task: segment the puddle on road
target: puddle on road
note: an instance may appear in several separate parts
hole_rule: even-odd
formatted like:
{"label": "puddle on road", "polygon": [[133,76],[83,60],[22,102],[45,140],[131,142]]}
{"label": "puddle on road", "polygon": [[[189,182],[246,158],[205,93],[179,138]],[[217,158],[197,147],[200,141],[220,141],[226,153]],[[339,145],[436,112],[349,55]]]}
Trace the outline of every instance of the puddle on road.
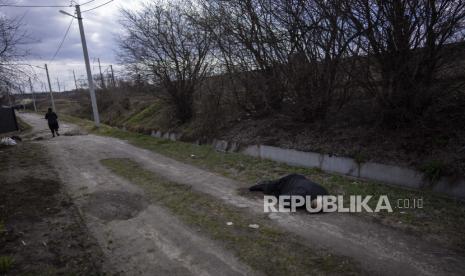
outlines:
{"label": "puddle on road", "polygon": [[134,217],[148,206],[147,200],[142,195],[117,191],[106,191],[104,192],[97,192],[88,195],[82,208],[83,211],[104,221],[121,220],[126,220]]}

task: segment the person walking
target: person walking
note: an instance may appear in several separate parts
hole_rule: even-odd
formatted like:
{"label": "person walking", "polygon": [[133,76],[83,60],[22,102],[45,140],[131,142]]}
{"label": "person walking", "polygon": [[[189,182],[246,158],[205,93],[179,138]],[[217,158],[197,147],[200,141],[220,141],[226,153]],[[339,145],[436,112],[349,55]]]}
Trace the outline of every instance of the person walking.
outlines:
{"label": "person walking", "polygon": [[48,108],[48,112],[45,115],[45,119],[48,121],[48,125],[52,133],[53,137],[55,137],[55,132],[58,137],[60,134],[58,132],[59,127],[58,122],[58,117],[55,112],[52,111],[52,108]]}

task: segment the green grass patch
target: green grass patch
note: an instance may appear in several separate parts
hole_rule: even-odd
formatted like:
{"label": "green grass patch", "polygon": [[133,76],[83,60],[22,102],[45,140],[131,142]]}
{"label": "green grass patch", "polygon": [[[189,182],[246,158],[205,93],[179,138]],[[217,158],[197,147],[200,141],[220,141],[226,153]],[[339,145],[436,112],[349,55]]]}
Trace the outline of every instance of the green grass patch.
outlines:
{"label": "green grass patch", "polygon": [[0,273],[5,274],[9,272],[12,268],[14,263],[14,259],[10,256],[0,256]]}
{"label": "green grass patch", "polygon": [[[234,179],[249,185],[259,180],[277,178],[286,174],[293,173],[303,174],[327,188],[331,194],[340,195],[346,195],[345,199],[349,199],[348,195],[372,195],[374,199],[370,201],[371,207],[375,206],[380,195],[388,195],[394,211],[393,213],[361,213],[356,215],[370,219],[374,218],[378,222],[413,232],[418,235],[425,235],[458,250],[463,251],[465,247],[465,237],[462,233],[465,226],[465,203],[460,201],[439,195],[428,190],[415,190],[392,186],[372,181],[366,181],[334,174],[325,173],[318,169],[313,168],[293,167],[282,163],[260,159],[237,153],[222,153],[215,151],[210,145],[197,145],[178,141],[174,142],[137,133],[125,131],[104,125],[97,130],[90,121],[70,117],[70,122],[77,124],[96,134],[123,139],[136,146],[154,151],[178,160]],[[397,200],[408,199],[411,203],[421,198],[423,202],[423,208],[396,208]]]}
{"label": "green grass patch", "polygon": [[161,105],[159,102],[155,102],[139,112],[132,116],[127,119],[127,120],[123,123],[133,125],[138,125],[150,123],[158,112],[160,111]]}
{"label": "green grass patch", "polygon": [[[330,254],[326,251],[316,250],[301,243],[299,239],[293,235],[277,229],[273,226],[271,221],[265,217],[257,217],[242,209],[227,205],[215,198],[206,194],[194,191],[189,186],[171,182],[151,172],[144,169],[138,164],[128,159],[107,159],[100,161],[115,173],[142,187],[154,203],[166,207],[185,223],[207,235],[213,239],[221,242],[227,249],[232,251],[240,260],[257,270],[269,275],[300,275],[336,273],[355,274],[359,268],[352,263],[350,259]],[[259,229],[251,229],[248,224],[260,224]],[[228,221],[233,222],[231,226],[225,225]]]}
{"label": "green grass patch", "polygon": [[420,169],[424,174],[427,179],[433,184],[437,183],[445,174],[445,173],[447,166],[446,164],[439,160],[432,160],[421,166]]}

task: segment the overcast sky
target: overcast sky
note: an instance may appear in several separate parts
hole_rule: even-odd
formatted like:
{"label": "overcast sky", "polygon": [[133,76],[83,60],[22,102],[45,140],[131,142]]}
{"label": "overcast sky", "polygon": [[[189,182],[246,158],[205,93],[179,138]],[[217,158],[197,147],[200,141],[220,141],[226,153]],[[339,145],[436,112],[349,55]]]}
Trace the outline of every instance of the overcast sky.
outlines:
{"label": "overcast sky", "polygon": [[[29,36],[27,45],[22,46],[29,50],[29,55],[25,62],[43,67],[44,62],[48,64],[53,90],[57,90],[57,76],[61,84],[61,90],[65,86],[68,90],[74,88],[74,82],[72,72],[73,68],[78,78],[85,78],[85,67],[77,19],[73,21],[67,37],[60,51],[53,62],[51,60],[59,45],[69,25],[72,18],[58,12],[61,9],[73,14],[75,6],[63,8],[56,7],[44,8],[34,8],[0,7],[0,13],[4,16],[10,17],[23,16],[24,29]],[[108,65],[113,64],[115,70],[120,71],[121,67],[117,65],[117,44],[116,39],[121,30],[118,22],[121,8],[138,9],[145,0],[114,0],[113,2],[96,9],[82,14],[88,49],[91,63],[92,73],[98,73],[98,64],[96,59],[100,58],[102,70],[108,70]],[[2,3],[20,5],[70,5],[71,0],[9,0]],[[82,11],[93,8],[110,0],[95,0],[80,7]],[[35,71],[41,81],[45,82],[46,78],[42,70],[36,68]],[[42,85],[37,80],[34,84],[35,89],[40,90]],[[90,0],[74,0],[82,4]]]}

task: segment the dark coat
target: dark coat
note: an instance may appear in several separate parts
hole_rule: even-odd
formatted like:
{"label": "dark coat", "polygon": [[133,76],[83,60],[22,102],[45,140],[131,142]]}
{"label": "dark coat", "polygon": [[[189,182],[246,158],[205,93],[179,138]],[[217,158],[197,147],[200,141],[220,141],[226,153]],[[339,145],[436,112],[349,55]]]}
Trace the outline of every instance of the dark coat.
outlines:
{"label": "dark coat", "polygon": [[296,174],[291,174],[277,180],[271,181],[263,181],[249,188],[250,191],[263,191],[264,194],[271,195],[278,197],[281,195],[299,195],[304,197],[309,196],[313,199],[318,196],[327,195],[328,193],[326,189],[320,185],[311,181],[302,175]]}
{"label": "dark coat", "polygon": [[57,129],[59,128],[58,121],[57,122],[58,117],[55,112],[47,112],[45,116],[45,118],[48,122],[49,127],[52,129]]}

